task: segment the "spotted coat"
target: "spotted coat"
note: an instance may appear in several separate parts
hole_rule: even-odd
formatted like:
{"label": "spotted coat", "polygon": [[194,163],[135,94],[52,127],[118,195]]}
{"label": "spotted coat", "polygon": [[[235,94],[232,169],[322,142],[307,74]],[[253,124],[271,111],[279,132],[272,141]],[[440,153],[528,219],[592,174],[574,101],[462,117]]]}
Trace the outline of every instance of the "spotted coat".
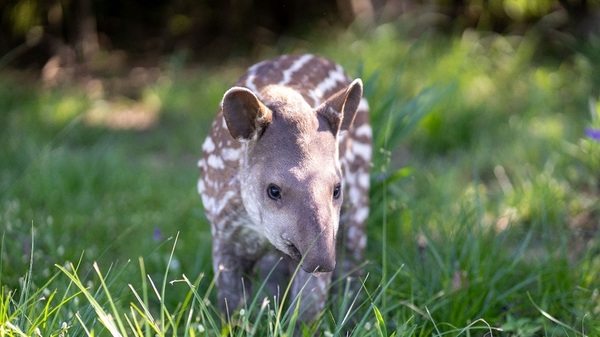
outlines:
{"label": "spotted coat", "polygon": [[[267,286],[270,295],[278,296],[300,261],[303,265],[293,281],[292,299],[304,288],[301,302],[301,319],[310,320],[323,310],[336,256],[335,240],[337,240],[337,258],[341,260],[334,273],[345,276],[355,274],[357,265],[362,262],[366,243],[365,222],[369,214],[368,199],[370,165],[372,153],[372,130],[369,123],[368,103],[362,96],[362,82],[349,78],[340,65],[313,55],[286,55],[253,65],[235,84],[234,89],[227,92],[202,148],[202,158],[198,164],[201,174],[198,187],[213,236],[213,266],[216,274],[220,308],[224,312],[232,311],[246,303],[243,294],[250,294],[250,274],[256,269],[264,278],[273,270]],[[267,221],[272,204],[280,205],[275,210],[283,209],[298,188],[303,197],[298,199],[297,211],[285,221]],[[272,178],[283,177],[279,182],[293,184],[286,189],[274,184],[258,184],[257,192],[251,190],[255,180],[272,179],[269,172],[255,178],[256,170],[273,171]],[[293,235],[310,235],[311,244],[295,242]],[[337,178],[344,193],[337,206],[335,183]],[[238,123],[239,114],[236,109],[245,109],[250,116]],[[296,132],[290,132],[277,125],[284,121]],[[300,227],[299,234],[286,234],[290,227]],[[303,189],[297,186],[310,181],[314,187]],[[275,139],[262,150],[257,148],[269,139]],[[321,256],[333,256],[334,261],[323,260]],[[311,255],[312,247],[324,250]],[[328,250],[329,240],[333,240],[333,251]],[[359,95],[352,107],[355,91]],[[323,245],[317,242],[323,236]],[[237,112],[227,114],[230,109]]]}

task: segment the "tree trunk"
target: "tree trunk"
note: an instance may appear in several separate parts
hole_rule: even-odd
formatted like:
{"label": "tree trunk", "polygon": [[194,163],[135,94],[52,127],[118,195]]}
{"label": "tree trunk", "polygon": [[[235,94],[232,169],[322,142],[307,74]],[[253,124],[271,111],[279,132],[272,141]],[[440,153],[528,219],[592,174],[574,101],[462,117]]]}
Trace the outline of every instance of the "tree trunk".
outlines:
{"label": "tree trunk", "polygon": [[95,16],[93,14],[91,0],[77,0],[73,2],[74,7],[73,14],[75,31],[73,45],[79,62],[88,62],[98,52],[99,48],[97,29]]}

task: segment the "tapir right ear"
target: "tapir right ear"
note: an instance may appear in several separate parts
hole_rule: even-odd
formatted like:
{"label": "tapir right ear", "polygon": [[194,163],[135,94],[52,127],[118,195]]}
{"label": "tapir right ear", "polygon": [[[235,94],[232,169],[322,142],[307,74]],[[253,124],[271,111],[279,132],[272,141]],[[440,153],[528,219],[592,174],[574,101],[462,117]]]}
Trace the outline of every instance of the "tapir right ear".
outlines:
{"label": "tapir right ear", "polygon": [[225,120],[230,133],[235,139],[242,140],[247,140],[253,138],[261,130],[271,123],[272,119],[272,113],[257,97],[253,92],[246,88],[240,87],[233,87],[225,93],[222,103],[222,109]]}
{"label": "tapir right ear", "polygon": [[327,120],[334,134],[336,134],[341,130],[348,130],[352,124],[362,99],[363,89],[363,85],[361,79],[355,79],[348,87],[339,91],[330,97],[317,108],[317,112]]}

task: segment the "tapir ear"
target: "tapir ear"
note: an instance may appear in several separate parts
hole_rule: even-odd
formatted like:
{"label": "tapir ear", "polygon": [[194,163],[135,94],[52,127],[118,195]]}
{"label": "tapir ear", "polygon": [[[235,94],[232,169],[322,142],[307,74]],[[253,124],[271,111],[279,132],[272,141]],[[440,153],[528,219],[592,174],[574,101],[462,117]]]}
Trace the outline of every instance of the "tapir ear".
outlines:
{"label": "tapir ear", "polygon": [[264,106],[253,92],[246,88],[240,87],[233,87],[225,93],[222,103],[222,109],[225,120],[230,133],[235,139],[242,140],[246,140],[250,139],[272,122],[272,112],[265,106]]}
{"label": "tapir ear", "polygon": [[334,133],[336,133],[340,130],[348,130],[352,123],[362,99],[363,87],[362,81],[359,79],[355,79],[348,87],[337,92],[318,107],[317,112],[327,120]]}

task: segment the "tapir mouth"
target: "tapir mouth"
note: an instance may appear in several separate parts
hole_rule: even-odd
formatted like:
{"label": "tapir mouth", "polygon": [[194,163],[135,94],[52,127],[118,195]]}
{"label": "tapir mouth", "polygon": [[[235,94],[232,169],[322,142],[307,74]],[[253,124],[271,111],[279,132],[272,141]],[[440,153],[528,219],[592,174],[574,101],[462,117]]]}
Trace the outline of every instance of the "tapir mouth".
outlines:
{"label": "tapir mouth", "polygon": [[288,255],[297,262],[300,262],[302,258],[302,255],[295,245],[289,241],[284,242],[286,243],[288,250]]}

